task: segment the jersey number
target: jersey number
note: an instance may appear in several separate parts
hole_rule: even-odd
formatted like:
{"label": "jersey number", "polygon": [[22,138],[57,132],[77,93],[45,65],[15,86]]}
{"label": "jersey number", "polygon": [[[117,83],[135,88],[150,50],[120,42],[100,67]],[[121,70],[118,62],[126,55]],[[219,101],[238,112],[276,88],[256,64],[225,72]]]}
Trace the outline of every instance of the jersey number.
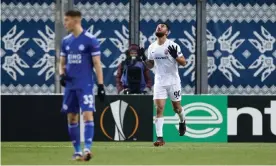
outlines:
{"label": "jersey number", "polygon": [[181,94],[180,93],[180,89],[179,91],[175,91],[174,94],[175,98],[179,98]]}
{"label": "jersey number", "polygon": [[92,108],[93,106],[93,102],[94,98],[93,100],[93,95],[85,95],[83,96],[84,100],[84,104],[87,104],[85,105],[89,104],[89,107]]}

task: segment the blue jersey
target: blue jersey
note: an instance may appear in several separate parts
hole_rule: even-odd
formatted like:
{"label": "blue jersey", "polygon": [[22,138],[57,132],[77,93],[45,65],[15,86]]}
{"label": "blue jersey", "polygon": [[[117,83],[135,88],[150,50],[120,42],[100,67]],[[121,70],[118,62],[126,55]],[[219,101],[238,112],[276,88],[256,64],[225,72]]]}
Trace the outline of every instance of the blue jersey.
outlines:
{"label": "blue jersey", "polygon": [[69,79],[66,82],[66,88],[73,89],[80,89],[83,87],[89,86],[93,86],[94,83],[93,78],[93,64],[92,57],[100,55],[100,45],[98,41],[95,36],[84,30],[78,37],[76,37],[72,34],[70,34],[63,39],[61,49],[61,53],[60,55],[65,57],[66,59],[66,68],[65,72]]}

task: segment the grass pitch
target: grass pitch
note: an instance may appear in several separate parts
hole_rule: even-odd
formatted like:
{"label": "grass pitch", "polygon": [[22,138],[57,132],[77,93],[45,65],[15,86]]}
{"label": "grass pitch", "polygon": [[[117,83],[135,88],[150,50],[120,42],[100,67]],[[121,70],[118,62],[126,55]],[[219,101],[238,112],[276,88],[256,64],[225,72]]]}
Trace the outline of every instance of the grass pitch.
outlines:
{"label": "grass pitch", "polygon": [[70,142],[46,142],[48,143],[34,142],[27,143],[25,142],[2,142],[1,152],[1,165],[70,165],[79,164],[84,165],[99,164],[110,165],[108,164],[117,165],[170,165],[179,164],[183,165],[200,164],[198,165],[213,164],[244,164],[253,165],[276,164],[276,143],[168,143],[163,147],[153,147],[151,142],[94,142],[93,149],[94,158],[88,162],[80,162],[72,161],[71,158],[73,150]]}

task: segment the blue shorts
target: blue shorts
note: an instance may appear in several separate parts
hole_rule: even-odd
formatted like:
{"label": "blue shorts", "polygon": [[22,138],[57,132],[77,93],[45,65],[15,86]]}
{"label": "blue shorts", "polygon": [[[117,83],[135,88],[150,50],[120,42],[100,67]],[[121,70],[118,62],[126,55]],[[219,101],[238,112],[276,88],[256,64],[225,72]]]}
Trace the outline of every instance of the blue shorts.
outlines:
{"label": "blue shorts", "polygon": [[93,92],[93,87],[90,86],[85,88],[79,89],[65,89],[62,106],[62,112],[69,113],[79,113],[81,108],[82,111],[95,111],[95,106]]}

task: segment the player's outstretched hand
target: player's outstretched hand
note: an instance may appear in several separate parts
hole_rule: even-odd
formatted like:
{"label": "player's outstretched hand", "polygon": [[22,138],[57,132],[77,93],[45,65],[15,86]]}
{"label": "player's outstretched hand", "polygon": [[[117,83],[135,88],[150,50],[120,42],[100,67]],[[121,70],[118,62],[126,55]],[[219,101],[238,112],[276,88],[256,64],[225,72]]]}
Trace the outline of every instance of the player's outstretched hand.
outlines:
{"label": "player's outstretched hand", "polygon": [[60,77],[60,83],[64,88],[66,84],[66,75],[65,74],[61,74]]}
{"label": "player's outstretched hand", "polygon": [[171,56],[175,59],[177,58],[177,46],[174,46],[172,45],[168,47],[168,51]]}
{"label": "player's outstretched hand", "polygon": [[142,46],[140,49],[139,47],[139,51],[138,55],[142,61],[145,61],[147,58],[145,54],[145,50]]}
{"label": "player's outstretched hand", "polygon": [[100,100],[100,101],[104,101],[105,97],[105,93],[104,86],[103,84],[98,84],[98,96]]}

